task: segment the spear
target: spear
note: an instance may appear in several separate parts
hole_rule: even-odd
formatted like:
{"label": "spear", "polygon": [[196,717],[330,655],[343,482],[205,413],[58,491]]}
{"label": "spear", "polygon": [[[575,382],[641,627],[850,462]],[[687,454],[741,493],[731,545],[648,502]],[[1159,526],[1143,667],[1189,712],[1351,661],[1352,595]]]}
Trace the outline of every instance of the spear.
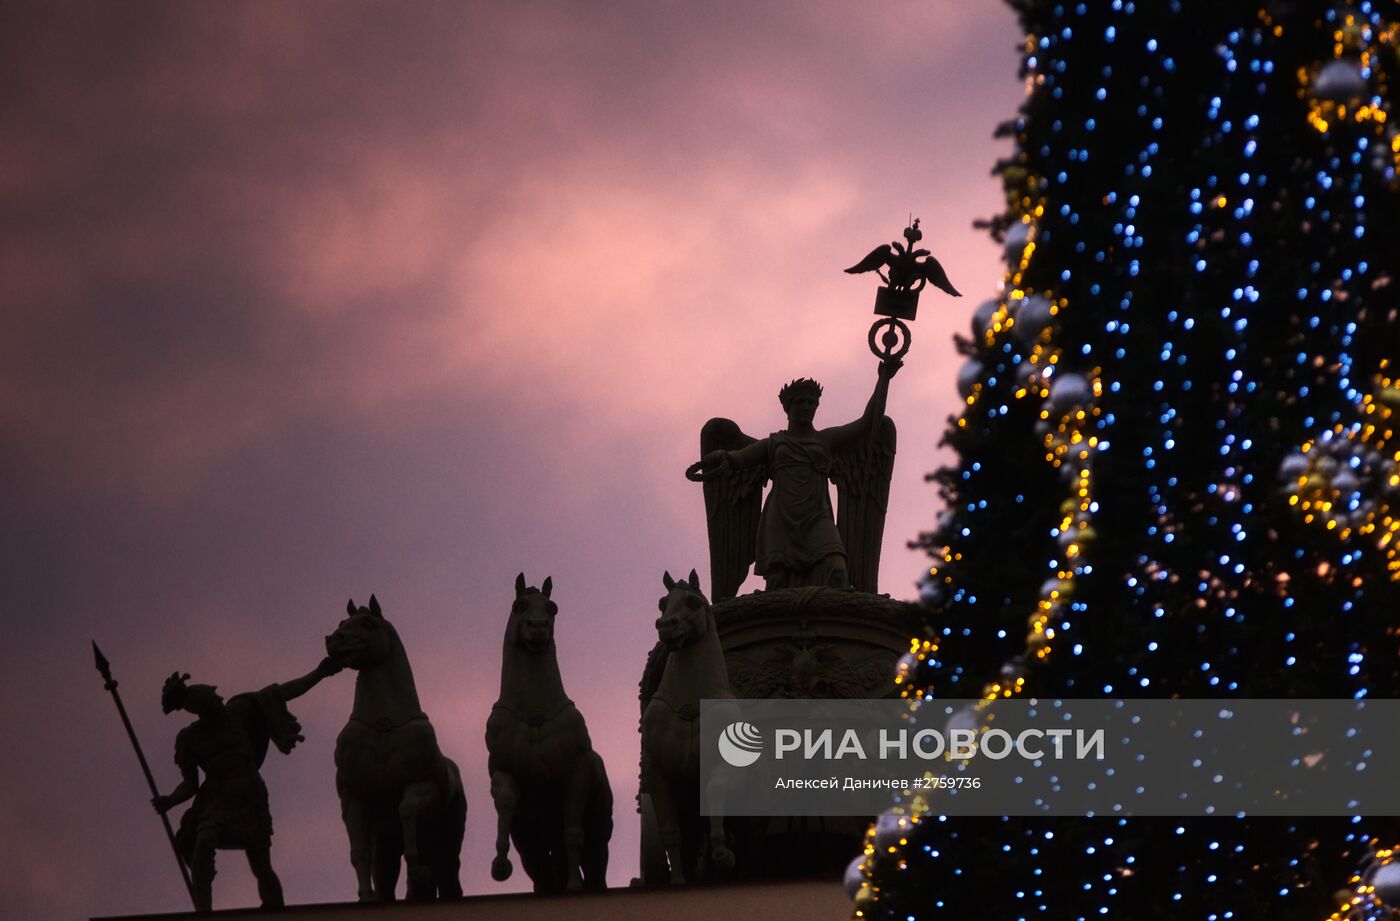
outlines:
{"label": "spear", "polygon": [[[110,663],[93,640],[92,644],[97,669],[105,681],[105,689],[110,692],[137,757],[153,798],[159,797],[159,793],[147,761],[117,690],[118,682],[111,677]],[[186,865],[180,856],[171,825],[167,815],[161,812],[160,817],[166,834],[176,858],[185,887],[197,911],[198,906],[195,900],[191,880]]]}

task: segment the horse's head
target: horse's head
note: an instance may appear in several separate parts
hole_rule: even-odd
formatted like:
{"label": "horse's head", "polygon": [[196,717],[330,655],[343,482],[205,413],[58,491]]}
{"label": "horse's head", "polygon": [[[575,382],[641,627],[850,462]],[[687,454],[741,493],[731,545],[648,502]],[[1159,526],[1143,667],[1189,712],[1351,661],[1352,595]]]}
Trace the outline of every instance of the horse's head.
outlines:
{"label": "horse's head", "polygon": [[511,609],[507,627],[506,646],[515,646],[533,654],[542,654],[553,650],[554,622],[559,607],[549,599],[552,589],[552,578],[546,577],[541,588],[527,586],[524,575],[520,572],[515,583],[516,597]]}
{"label": "horse's head", "polygon": [[687,581],[675,581],[667,571],[663,576],[663,583],[668,593],[659,600],[661,616],[656,622],[659,638],[671,649],[679,649],[705,634],[709,628],[709,603],[702,591],[697,573],[693,568]]}
{"label": "horse's head", "polygon": [[371,667],[389,659],[398,643],[397,636],[393,628],[384,618],[376,597],[371,595],[369,606],[357,607],[351,599],[347,604],[347,616],[325,640],[327,654],[342,666],[358,670]]}

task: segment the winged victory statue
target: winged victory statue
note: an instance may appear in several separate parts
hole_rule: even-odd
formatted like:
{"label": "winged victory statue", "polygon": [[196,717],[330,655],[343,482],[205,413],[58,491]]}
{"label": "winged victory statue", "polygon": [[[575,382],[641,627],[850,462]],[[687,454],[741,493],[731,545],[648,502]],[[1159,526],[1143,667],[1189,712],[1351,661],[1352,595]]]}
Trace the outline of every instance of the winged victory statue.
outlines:
{"label": "winged victory statue", "polygon": [[[889,382],[903,364],[898,359],[880,362],[875,388],[862,417],[846,424],[818,430],[813,421],[823,389],[815,380],[804,378],[788,382],[778,395],[788,420],[787,428],[761,439],[745,434],[733,420],[714,417],[703,426],[700,439],[701,461],[686,471],[689,478],[703,482],[711,560],[712,598],[716,601],[734,597],[752,565],[755,574],[764,577],[766,589],[824,585],[876,594],[879,560],[896,444],[895,423],[884,414]],[[828,483],[836,483],[839,514],[833,514]],[[765,502],[762,489],[769,480],[773,485]]]}

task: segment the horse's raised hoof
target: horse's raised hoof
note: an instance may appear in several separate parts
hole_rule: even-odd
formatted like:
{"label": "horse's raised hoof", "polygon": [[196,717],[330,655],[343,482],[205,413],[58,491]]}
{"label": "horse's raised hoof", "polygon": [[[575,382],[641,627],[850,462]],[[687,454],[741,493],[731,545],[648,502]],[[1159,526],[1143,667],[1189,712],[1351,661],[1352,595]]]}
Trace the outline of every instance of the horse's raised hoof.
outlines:
{"label": "horse's raised hoof", "polygon": [[727,870],[733,869],[735,865],[735,856],[732,850],[723,845],[714,845],[712,849],[711,856],[715,864],[722,869]]}
{"label": "horse's raised hoof", "polygon": [[509,879],[513,871],[513,866],[508,857],[502,856],[498,856],[492,861],[491,870],[491,875],[494,881],[501,882]]}

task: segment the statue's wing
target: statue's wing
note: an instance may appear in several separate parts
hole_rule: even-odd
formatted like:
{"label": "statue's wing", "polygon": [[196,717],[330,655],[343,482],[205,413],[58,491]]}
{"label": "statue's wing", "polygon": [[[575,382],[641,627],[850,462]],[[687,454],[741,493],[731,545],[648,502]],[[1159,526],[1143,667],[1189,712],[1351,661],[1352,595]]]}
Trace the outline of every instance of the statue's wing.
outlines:
{"label": "statue's wing", "polygon": [[837,485],[838,501],[837,528],[846,551],[849,575],[854,589],[873,594],[877,592],[878,571],[896,444],[896,430],[892,420],[887,415],[878,422],[873,437],[862,439],[834,455],[832,478]]}
{"label": "statue's wing", "polygon": [[894,259],[894,251],[890,245],[882,245],[873,250],[859,262],[851,267],[843,270],[847,273],[854,274],[866,272],[881,268],[889,264]]}
{"label": "statue's wing", "polygon": [[929,283],[954,297],[961,297],[961,293],[953,286],[941,264],[930,254],[927,259],[921,264],[919,270]]}
{"label": "statue's wing", "polygon": [[[769,476],[767,464],[739,468],[731,467],[717,472],[704,481],[703,488],[706,507],[711,569],[711,602],[717,602],[735,596],[756,557],[757,534],[763,487]],[[747,435],[731,419],[713,418],[702,427],[700,449],[702,458],[715,450],[737,451],[754,443],[757,439]]]}

